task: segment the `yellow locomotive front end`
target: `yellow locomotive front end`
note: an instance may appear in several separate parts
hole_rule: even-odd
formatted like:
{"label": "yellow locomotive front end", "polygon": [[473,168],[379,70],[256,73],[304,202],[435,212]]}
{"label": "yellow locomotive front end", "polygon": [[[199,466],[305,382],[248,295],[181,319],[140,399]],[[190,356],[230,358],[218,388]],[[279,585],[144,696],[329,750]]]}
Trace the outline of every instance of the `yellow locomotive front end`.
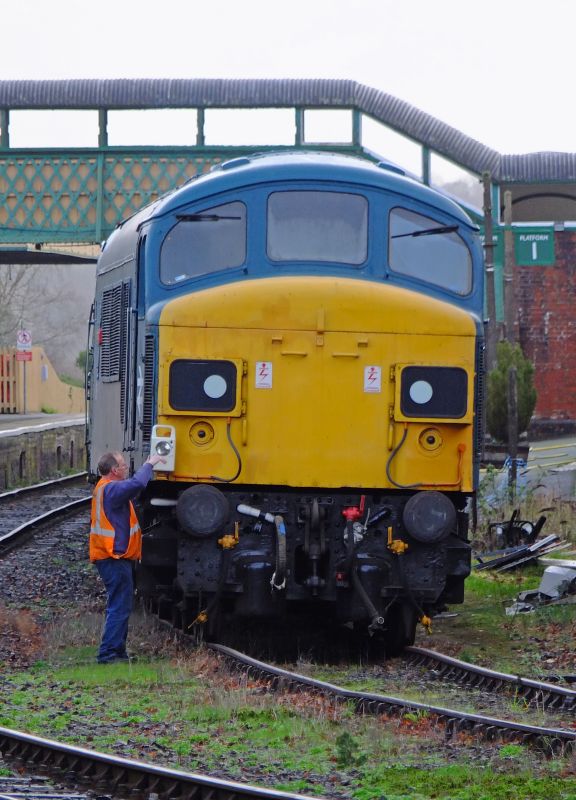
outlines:
{"label": "yellow locomotive front end", "polygon": [[167,303],[161,315],[159,340],[158,425],[174,428],[176,442],[174,468],[169,477],[170,481],[224,483],[236,476],[236,484],[265,487],[356,488],[361,491],[406,488],[433,489],[470,493],[473,489],[473,402],[475,363],[475,326],[470,316],[458,308],[399,287],[340,278],[286,277],[231,284],[187,295]]}

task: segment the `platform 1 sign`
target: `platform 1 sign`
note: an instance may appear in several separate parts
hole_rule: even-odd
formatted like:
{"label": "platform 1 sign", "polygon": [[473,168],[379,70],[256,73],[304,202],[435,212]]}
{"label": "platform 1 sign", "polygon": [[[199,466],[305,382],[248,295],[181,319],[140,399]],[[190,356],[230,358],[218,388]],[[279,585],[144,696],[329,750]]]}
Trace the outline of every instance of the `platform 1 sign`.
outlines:
{"label": "platform 1 sign", "polygon": [[543,265],[553,265],[555,262],[555,254],[554,231],[553,227],[528,227],[514,230],[515,261],[518,266]]}

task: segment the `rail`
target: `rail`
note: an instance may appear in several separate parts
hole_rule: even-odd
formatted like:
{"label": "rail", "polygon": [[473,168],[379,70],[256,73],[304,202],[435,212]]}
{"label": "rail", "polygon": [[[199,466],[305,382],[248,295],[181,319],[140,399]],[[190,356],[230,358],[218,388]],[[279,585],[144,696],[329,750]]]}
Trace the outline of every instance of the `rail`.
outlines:
{"label": "rail", "polygon": [[210,648],[219,653],[232,664],[251,673],[270,683],[273,689],[283,688],[302,689],[317,692],[332,698],[337,702],[350,702],[359,713],[396,715],[400,714],[424,712],[432,715],[445,725],[447,738],[451,738],[454,734],[467,731],[491,740],[519,741],[525,744],[530,744],[548,753],[570,750],[576,748],[576,731],[556,728],[548,728],[474,714],[391,696],[351,690],[267,664],[225,646],[210,643]]}

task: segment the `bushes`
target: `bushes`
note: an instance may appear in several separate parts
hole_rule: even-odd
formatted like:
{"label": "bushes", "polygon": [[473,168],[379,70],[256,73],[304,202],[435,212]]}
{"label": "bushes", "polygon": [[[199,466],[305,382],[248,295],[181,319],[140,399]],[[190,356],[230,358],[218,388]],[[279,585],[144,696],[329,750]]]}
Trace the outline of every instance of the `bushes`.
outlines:
{"label": "bushes", "polygon": [[511,365],[517,368],[518,434],[527,430],[536,404],[536,392],[533,381],[534,367],[530,361],[525,357],[519,345],[514,345],[506,341],[500,341],[497,346],[497,362],[495,368],[488,374],[487,393],[487,409],[486,422],[488,431],[495,440],[502,442],[507,442],[508,436],[508,372]]}

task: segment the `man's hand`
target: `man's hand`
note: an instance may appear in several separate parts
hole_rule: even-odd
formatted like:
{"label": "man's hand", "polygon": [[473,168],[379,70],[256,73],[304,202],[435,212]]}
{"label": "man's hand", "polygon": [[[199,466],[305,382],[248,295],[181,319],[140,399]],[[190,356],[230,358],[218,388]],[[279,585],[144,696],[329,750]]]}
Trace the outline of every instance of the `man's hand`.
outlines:
{"label": "man's hand", "polygon": [[149,463],[153,466],[160,462],[162,463],[166,463],[166,459],[163,457],[157,454],[153,454],[148,457],[148,458],[145,463]]}

